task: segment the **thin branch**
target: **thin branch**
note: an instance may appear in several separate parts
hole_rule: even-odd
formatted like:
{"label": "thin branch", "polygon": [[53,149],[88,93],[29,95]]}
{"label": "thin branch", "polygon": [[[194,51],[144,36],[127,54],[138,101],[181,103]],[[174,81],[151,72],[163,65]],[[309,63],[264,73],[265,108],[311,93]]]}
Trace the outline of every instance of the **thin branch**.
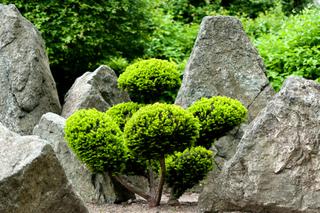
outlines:
{"label": "thin branch", "polygon": [[151,198],[151,196],[143,191],[143,190],[140,189],[127,181],[120,176],[118,175],[114,175],[113,177],[126,188],[130,191],[140,196],[146,200],[149,201]]}

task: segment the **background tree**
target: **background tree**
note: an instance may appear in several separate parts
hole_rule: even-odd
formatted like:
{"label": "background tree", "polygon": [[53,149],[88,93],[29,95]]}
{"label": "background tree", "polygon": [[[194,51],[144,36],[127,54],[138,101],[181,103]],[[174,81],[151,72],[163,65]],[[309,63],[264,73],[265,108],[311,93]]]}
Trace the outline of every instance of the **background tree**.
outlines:
{"label": "background tree", "polygon": [[132,59],[137,57],[141,57],[144,53],[145,43],[155,26],[152,20],[152,13],[153,1],[145,0],[110,0],[104,1],[82,0],[81,1],[75,0],[60,1],[42,0],[38,1],[20,0],[13,1],[9,0],[1,0],[0,3],[14,3],[23,15],[33,23],[40,31],[46,43],[51,69],[54,77],[56,81],[61,99],[73,83],[75,79],[86,71],[95,69],[100,63],[121,58]]}

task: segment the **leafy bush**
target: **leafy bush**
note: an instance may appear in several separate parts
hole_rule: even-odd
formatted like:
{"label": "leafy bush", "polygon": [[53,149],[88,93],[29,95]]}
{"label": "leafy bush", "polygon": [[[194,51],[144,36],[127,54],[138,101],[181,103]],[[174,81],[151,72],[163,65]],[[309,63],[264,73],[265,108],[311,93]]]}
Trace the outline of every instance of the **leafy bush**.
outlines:
{"label": "leafy bush", "polygon": [[155,104],[146,106],[137,111],[127,123],[124,130],[124,135],[129,149],[136,155],[149,159],[158,159],[167,154],[171,154],[175,151],[182,151],[186,148],[192,146],[199,134],[199,123],[192,115],[180,107],[175,105],[157,103]]}
{"label": "leafy bush", "polygon": [[218,96],[210,98],[202,98],[191,105],[188,109],[195,117],[199,119],[201,127],[200,130],[200,136],[197,142],[197,146],[203,146],[207,148],[210,148],[214,139],[217,139],[236,126],[245,121],[247,114],[247,109],[237,100],[227,97]]}
{"label": "leafy bush", "polygon": [[171,155],[166,159],[167,171],[166,182],[171,189],[171,199],[178,199],[186,190],[191,188],[203,180],[207,173],[213,169],[213,152],[202,147],[199,146],[186,149],[182,152],[178,152],[173,155]]}
{"label": "leafy bush", "polygon": [[127,102],[125,103],[121,103],[114,106],[110,108],[106,111],[106,114],[111,117],[113,121],[117,123],[122,131],[124,130],[124,127],[127,121],[131,118],[134,113],[140,109],[140,108],[145,105],[132,102]]}
{"label": "leafy bush", "polygon": [[214,11],[219,10],[220,6],[220,0],[174,0],[176,1],[164,0],[162,6],[164,9],[166,14],[171,14],[169,15],[173,16],[173,20],[178,21],[184,23],[200,23],[203,17],[207,15],[212,11]]}
{"label": "leafy bush", "polygon": [[[153,2],[146,0],[117,0],[99,1],[83,0],[53,1],[41,0],[37,1],[21,0],[13,1],[23,15],[34,24],[40,31],[46,42],[47,50],[51,65],[51,69],[56,80],[60,94],[69,89],[75,78],[88,70],[93,70],[98,66],[101,60],[111,59],[113,57],[122,57],[131,59],[143,55],[146,41],[153,30],[155,25],[152,18]],[[13,0],[2,0],[2,3],[9,3]]]}
{"label": "leafy bush", "polygon": [[281,87],[283,82],[287,76],[296,75],[309,79],[316,79],[320,77],[320,36],[319,38],[320,30],[320,8],[305,9],[303,13],[293,16],[291,16],[286,20],[278,31],[274,31],[269,34],[265,34],[256,40],[255,43],[263,59],[267,69],[267,75],[273,87],[278,91]]}
{"label": "leafy bush", "polygon": [[85,163],[92,171],[97,172],[111,171],[114,172],[120,172],[123,167],[123,163],[125,162],[125,151],[123,143],[123,135],[118,126],[110,117],[105,114],[94,109],[83,109],[77,111],[67,119],[65,129],[65,137],[69,147],[71,148],[81,161]]}
{"label": "leafy bush", "polygon": [[179,88],[180,88],[181,82],[180,76],[175,64],[164,60],[156,59],[145,60],[139,61],[127,67],[124,73],[121,74],[118,79],[118,83],[119,87],[123,89],[129,93],[132,100],[137,102],[148,103],[152,103],[161,100],[168,100],[170,97],[170,93],[176,93]]}
{"label": "leafy bush", "polygon": [[179,64],[184,60],[189,57],[197,35],[199,27],[199,24],[185,24],[180,22],[174,21],[170,15],[163,14],[156,22],[160,24],[155,30],[151,36],[150,40],[147,44],[144,57],[151,58],[156,58],[168,60],[173,61]]}

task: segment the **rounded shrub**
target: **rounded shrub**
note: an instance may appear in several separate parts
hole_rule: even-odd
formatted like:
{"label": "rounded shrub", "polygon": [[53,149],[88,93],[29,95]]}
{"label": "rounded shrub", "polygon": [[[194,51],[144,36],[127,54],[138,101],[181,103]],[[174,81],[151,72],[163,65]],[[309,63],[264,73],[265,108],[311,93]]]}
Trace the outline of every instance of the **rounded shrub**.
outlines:
{"label": "rounded shrub", "polygon": [[106,114],[110,116],[119,126],[122,132],[127,121],[131,118],[133,114],[137,111],[143,106],[144,106],[143,104],[139,104],[134,102],[124,102],[126,103],[121,103],[114,106],[110,108],[106,111]]}
{"label": "rounded shrub", "polygon": [[149,159],[160,159],[166,154],[171,154],[175,151],[183,151],[184,149],[193,145],[199,135],[199,123],[197,119],[193,117],[191,113],[176,105],[160,103],[154,103],[156,104],[144,106],[137,111],[127,123],[124,129],[124,134],[128,148],[136,155]]}
{"label": "rounded shrub", "polygon": [[214,140],[224,135],[225,133],[241,123],[246,120],[247,114],[247,109],[237,100],[227,97],[218,96],[210,98],[202,98],[191,105],[188,109],[195,117],[199,119],[201,127],[200,130],[200,136],[197,142],[197,144],[205,147],[210,148]]}
{"label": "rounded shrub", "polygon": [[160,100],[168,98],[171,94],[169,93],[176,93],[180,87],[181,83],[180,75],[175,64],[171,62],[165,60],[155,59],[148,59],[139,61],[127,67],[125,71],[119,76],[118,81],[119,87],[123,89],[129,93],[131,99],[136,102],[147,103],[153,103]]}
{"label": "rounded shrub", "polygon": [[125,155],[125,149],[123,141],[123,135],[118,125],[107,115],[94,109],[83,109],[77,111],[67,119],[65,129],[65,138],[69,146],[83,163],[84,162],[92,171],[97,172],[111,171],[112,172],[119,172],[122,168],[126,158]]}
{"label": "rounded shrub", "polygon": [[171,189],[171,198],[178,199],[186,190],[191,188],[203,180],[207,173],[213,169],[213,155],[212,151],[206,149],[203,147],[199,146],[195,147],[189,148],[182,152],[177,152],[173,155],[170,155],[167,159],[166,157],[167,173],[166,180],[167,184]]}

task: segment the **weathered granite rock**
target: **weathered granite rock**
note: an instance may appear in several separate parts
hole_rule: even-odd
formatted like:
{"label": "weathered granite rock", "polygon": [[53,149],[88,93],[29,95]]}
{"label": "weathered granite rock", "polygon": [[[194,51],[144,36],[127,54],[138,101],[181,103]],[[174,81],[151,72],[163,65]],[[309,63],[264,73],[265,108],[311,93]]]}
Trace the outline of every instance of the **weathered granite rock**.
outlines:
{"label": "weathered granite rock", "polygon": [[0,169],[0,212],[13,213],[40,213],[44,212],[53,213],[59,212],[64,213],[87,213],[88,211],[79,197],[73,190],[65,175],[64,171],[54,153],[53,149],[46,141],[42,140],[36,136],[21,136],[10,131],[0,123],[0,160],[1,164]]}
{"label": "weathered granite rock", "polygon": [[[269,85],[268,79],[265,74],[265,69],[261,58],[242,28],[241,22],[233,17],[228,17],[218,16],[216,17],[205,17],[202,22],[198,36],[184,73],[182,85],[178,93],[175,103],[185,108],[189,106],[194,102],[202,97],[223,96],[234,98],[242,102],[248,109],[249,115],[248,122],[250,122],[265,106],[274,94],[273,90]],[[246,124],[227,133],[226,136],[220,139],[215,142],[216,146],[218,166],[222,167],[224,162],[233,156],[235,150],[245,129]]]}
{"label": "weathered granite rock", "polygon": [[249,110],[250,120],[256,116],[261,109],[265,106],[267,102],[274,94],[265,75],[265,69],[261,58],[242,28],[241,22],[233,17],[228,17],[219,16],[215,17],[205,17],[202,22],[198,36],[184,73],[182,85],[178,93],[175,103],[185,108],[189,106],[194,102],[202,97],[209,97],[221,95],[237,99],[243,103]]}
{"label": "weathered granite rock", "polygon": [[40,138],[47,140],[52,146],[59,160],[65,171],[66,175],[73,186],[74,190],[82,197],[85,202],[104,203],[117,203],[126,201],[135,198],[134,194],[130,192],[114,181],[108,175],[94,174],[87,169],[77,158],[67,145],[64,139],[64,134],[65,118],[53,113],[46,113],[41,118],[38,125],[33,129],[33,134],[40,136]]}
{"label": "weathered granite rock", "polygon": [[60,113],[61,109],[56,88],[55,83],[50,70],[47,56],[45,50],[43,41],[40,34],[34,26],[20,14],[14,5],[7,6],[0,4],[0,89],[0,119],[3,124],[11,130],[21,134],[30,134],[42,115],[47,112],[51,112]]}
{"label": "weathered granite rock", "polygon": [[235,155],[225,163],[224,168],[216,179],[208,178],[209,183],[205,187],[199,199],[199,208],[201,212],[244,211],[259,213],[313,213],[320,212],[320,96],[320,84],[297,77],[290,77],[285,82],[282,89],[268,104],[248,127],[239,145]]}
{"label": "weathered granite rock", "polygon": [[101,111],[104,111],[112,106],[120,103],[130,101],[129,97],[127,93],[118,89],[117,83],[117,79],[116,75],[112,69],[107,66],[102,65],[93,72],[87,72],[77,79],[71,88],[66,95],[65,99],[65,103],[62,112],[62,116],[66,118],[79,109],[88,108],[95,108]]}

